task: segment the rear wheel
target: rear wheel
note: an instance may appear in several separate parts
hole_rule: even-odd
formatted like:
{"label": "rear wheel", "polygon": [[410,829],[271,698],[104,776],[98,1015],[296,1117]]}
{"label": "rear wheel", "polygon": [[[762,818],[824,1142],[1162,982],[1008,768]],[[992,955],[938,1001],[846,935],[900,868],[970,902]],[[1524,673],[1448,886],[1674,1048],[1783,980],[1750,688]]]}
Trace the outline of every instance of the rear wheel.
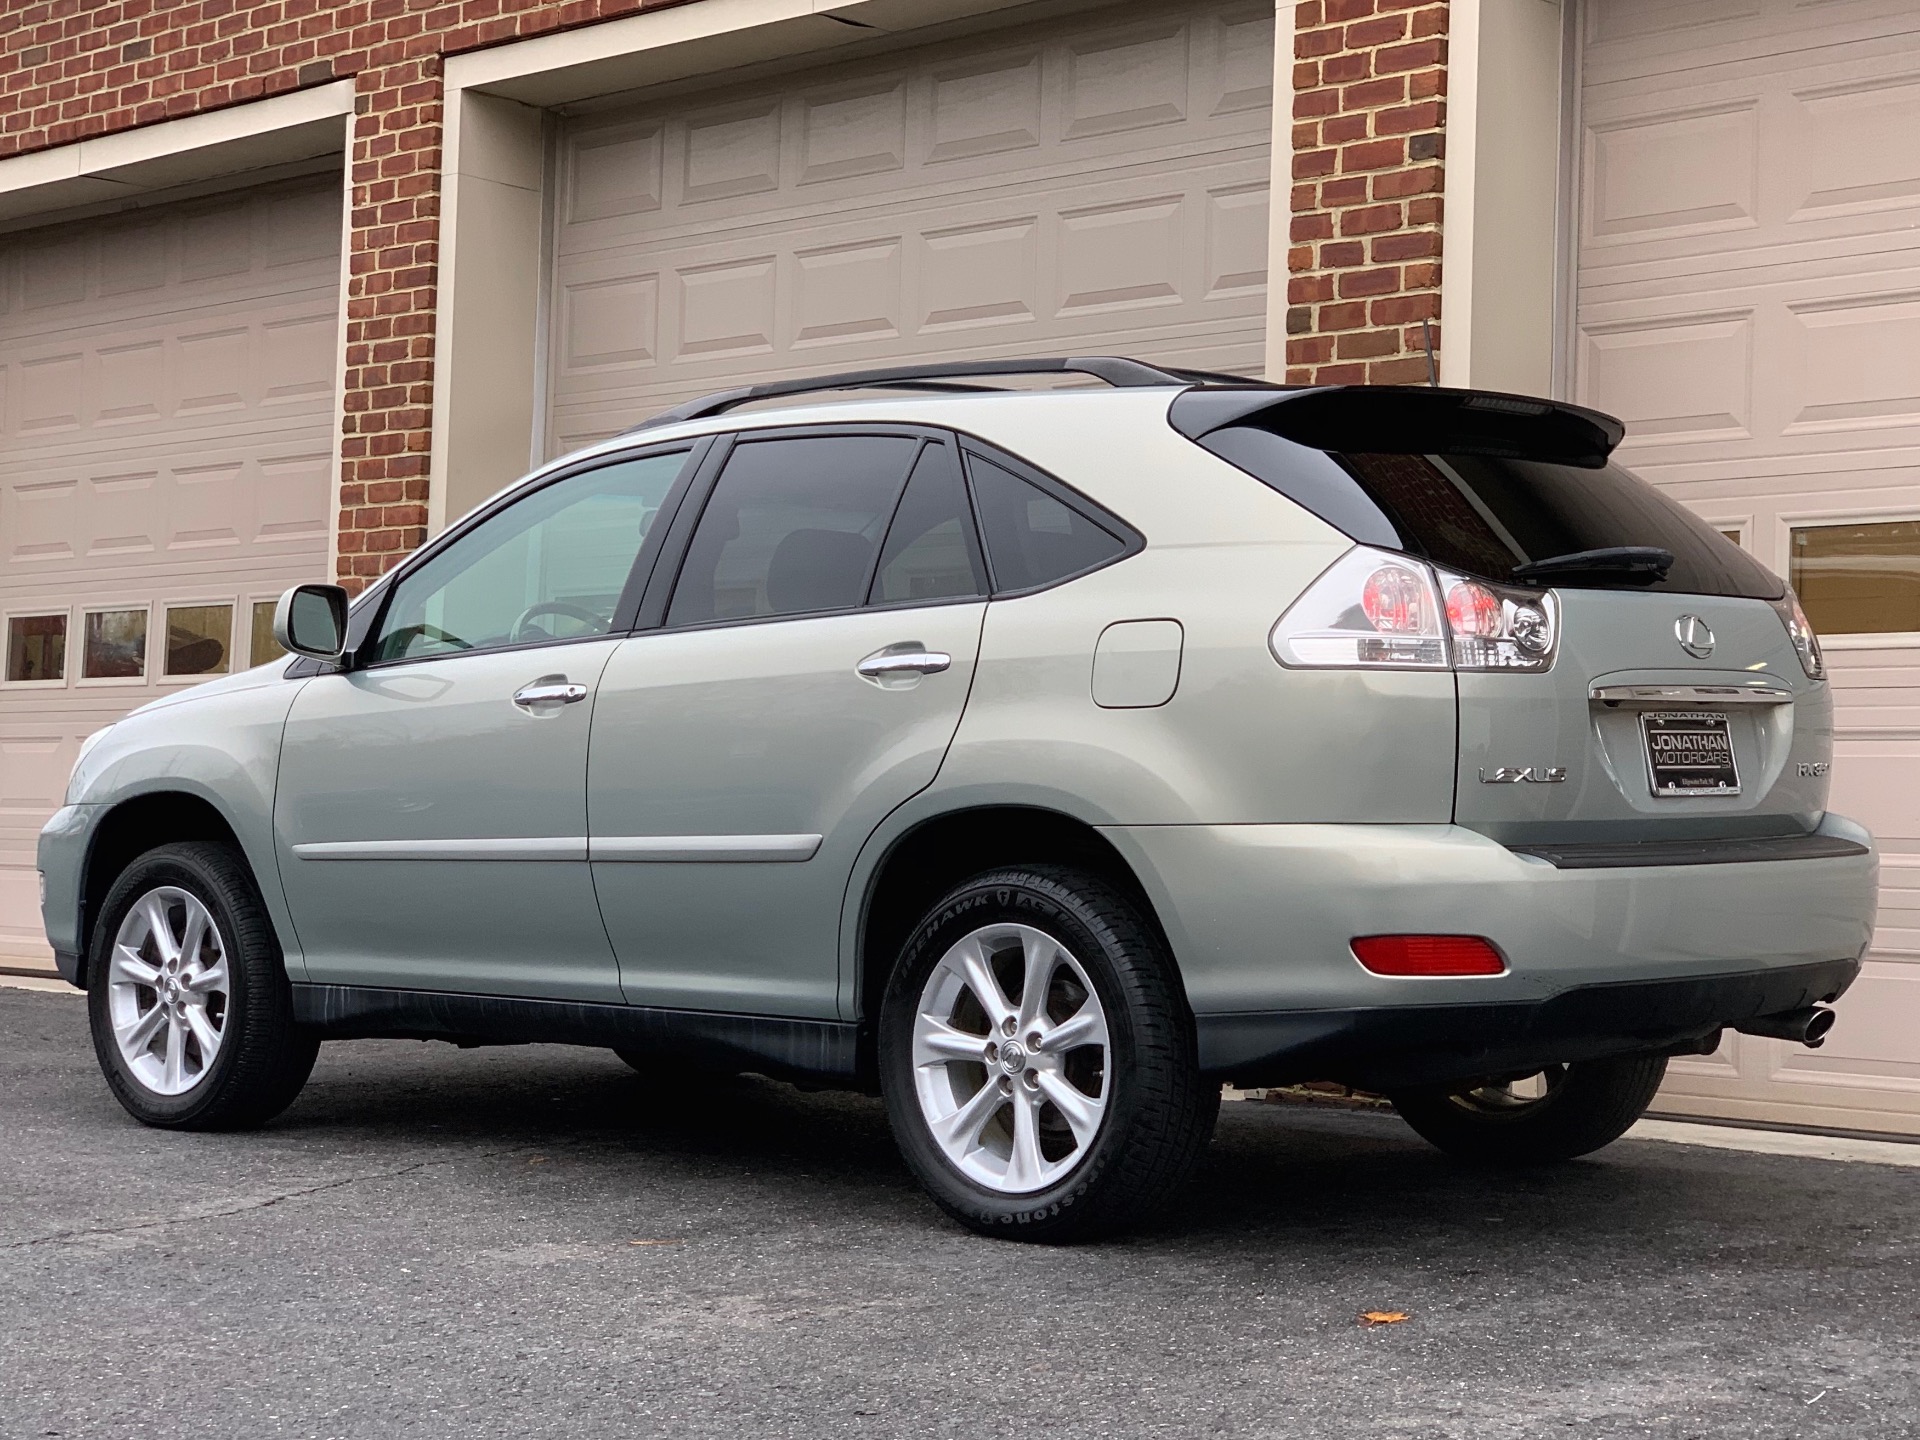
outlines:
{"label": "rear wheel", "polygon": [[881,1087],[901,1152],[938,1204],[957,1221],[980,1233],[1055,1243],[1110,1233],[1145,1218],[1172,1197],[1194,1168],[1210,1136],[1219,1106],[1219,1087],[1198,1075],[1190,1017],[1162,945],[1128,902],[1096,877],[1071,870],[1036,867],[995,871],[971,880],[938,903],[909,938],[882,1005],[879,1040]]}
{"label": "rear wheel", "polygon": [[1525,1165],[1561,1162],[1599,1149],[1620,1137],[1647,1109],[1665,1076],[1666,1056],[1625,1057],[1552,1066],[1528,1076],[1511,1077],[1470,1088],[1401,1091],[1388,1095],[1396,1110],[1418,1134],[1449,1154],[1483,1163]]}
{"label": "rear wheel", "polygon": [[127,1111],[147,1125],[183,1129],[236,1129],[263,1123],[289,1106],[304,1084],[317,1056],[318,1038],[296,1026],[280,949],[245,860],[227,845],[193,842],[163,846],[138,857],[115,882],[102,908],[89,959],[89,1019],[97,1057],[110,1088]]}

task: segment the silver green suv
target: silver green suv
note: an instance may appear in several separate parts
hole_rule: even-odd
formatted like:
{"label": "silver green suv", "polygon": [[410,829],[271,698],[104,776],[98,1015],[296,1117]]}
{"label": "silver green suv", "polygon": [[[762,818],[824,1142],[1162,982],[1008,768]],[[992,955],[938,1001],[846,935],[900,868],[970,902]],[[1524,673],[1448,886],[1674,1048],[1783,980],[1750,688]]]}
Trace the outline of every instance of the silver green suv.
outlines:
{"label": "silver green suv", "polygon": [[[1787,587],[1735,546],[1608,458],[1623,430],[1607,415],[1538,399],[1440,389],[1275,387],[1103,358],[914,367],[722,393],[544,467],[442,534],[358,599],[315,584],[282,599],[277,632],[295,657],[152,703],[90,740],[40,845],[47,931],[66,975],[88,990],[98,1059],[118,1099],[144,1123],[188,1129],[260,1124],[292,1102],[328,1037],[607,1045],[656,1085],[742,1071],[879,1092],[910,1166],[950,1216],[987,1233],[1055,1240],[1115,1230],[1169,1197],[1208,1144],[1222,1087],[1330,1079],[1386,1093],[1416,1130],[1451,1153],[1499,1163],[1565,1159],[1611,1142],[1647,1107],[1671,1055],[1710,1052],[1724,1027],[1818,1044],[1870,938],[1878,863],[1868,834],[1826,810],[1832,708],[1817,642]],[[1048,389],[993,386],[1011,374],[1055,377]]]}

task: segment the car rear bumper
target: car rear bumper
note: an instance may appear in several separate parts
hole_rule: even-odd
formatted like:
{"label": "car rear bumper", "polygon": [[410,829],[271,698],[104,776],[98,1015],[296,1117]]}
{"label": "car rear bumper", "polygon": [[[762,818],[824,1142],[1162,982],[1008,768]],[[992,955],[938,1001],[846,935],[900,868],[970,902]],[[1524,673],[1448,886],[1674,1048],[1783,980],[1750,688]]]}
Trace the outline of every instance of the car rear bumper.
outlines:
{"label": "car rear bumper", "polygon": [[[1775,984],[1792,1009],[1812,967],[1845,966],[1849,982],[1871,935],[1877,896],[1877,857],[1863,828],[1829,815],[1816,834],[1847,843],[1807,858],[1563,867],[1456,826],[1384,825],[1144,826],[1105,829],[1147,890],[1179,963],[1211,1070],[1296,1051],[1313,1062],[1420,1047],[1422,1030],[1442,1036],[1441,1048],[1492,1046],[1499,1035],[1550,1035],[1556,1044],[1634,1038],[1637,1048],[1658,1048],[1764,1010],[1741,1009],[1758,986],[1771,1007]],[[1349,948],[1355,936],[1398,933],[1484,935],[1508,960],[1506,974],[1457,978],[1385,977],[1363,970]],[[1609,1037],[1602,1019],[1619,1003],[1635,1014],[1632,1024]],[[1676,1006],[1673,1024],[1659,1019],[1662,1005]],[[1256,1030],[1280,1036],[1271,1043],[1247,1038]],[[1566,996],[1587,991],[1598,1009]]]}
{"label": "car rear bumper", "polygon": [[1693,1051],[1723,1027],[1837,998],[1857,976],[1861,961],[1852,957],[1820,963],[1663,980],[1575,986],[1543,1001],[1243,1013],[1197,1016],[1201,1068],[1242,1085],[1272,1085],[1327,1078],[1377,1091],[1536,1070],[1546,1065],[1635,1053]]}

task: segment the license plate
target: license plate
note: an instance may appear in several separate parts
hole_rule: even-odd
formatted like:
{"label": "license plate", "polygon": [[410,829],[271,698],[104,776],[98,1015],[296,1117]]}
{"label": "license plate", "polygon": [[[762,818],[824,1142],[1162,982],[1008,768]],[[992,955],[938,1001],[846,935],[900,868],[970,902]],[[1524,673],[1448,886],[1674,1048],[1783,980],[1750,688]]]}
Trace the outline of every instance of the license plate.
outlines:
{"label": "license plate", "polygon": [[1741,793],[1727,714],[1711,712],[1644,712],[1641,717],[1652,794],[1657,797],[1723,796]]}

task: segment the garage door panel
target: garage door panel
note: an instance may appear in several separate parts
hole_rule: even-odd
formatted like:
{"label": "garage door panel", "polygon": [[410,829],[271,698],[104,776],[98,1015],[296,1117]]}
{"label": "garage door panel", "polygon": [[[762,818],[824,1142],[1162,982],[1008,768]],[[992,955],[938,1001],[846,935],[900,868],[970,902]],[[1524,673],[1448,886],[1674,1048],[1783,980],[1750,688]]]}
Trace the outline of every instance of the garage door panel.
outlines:
{"label": "garage door panel", "polygon": [[555,269],[548,448],[555,453],[621,429],[676,399],[749,380],[934,357],[960,358],[1098,348],[1253,372],[1264,362],[1272,9],[1254,3],[1129,7],[796,76],[770,95],[766,84],[578,118],[564,139]]}
{"label": "garage door panel", "polygon": [[[1716,525],[1737,524],[1756,558],[1785,575],[1795,526],[1920,518],[1920,9],[1863,0],[1808,6],[1776,0],[1673,6],[1633,0],[1590,0],[1585,9],[1575,395],[1629,422],[1621,457]],[[1660,1103],[1667,1111],[1920,1133],[1920,649],[1899,636],[1831,636],[1827,654],[1836,705],[1832,807],[1871,826],[1883,847],[1882,916],[1859,984],[1842,1002],[1833,1035],[1819,1052],[1752,1037],[1729,1037],[1719,1057],[1676,1064]]]}
{"label": "garage door panel", "polygon": [[[0,684],[0,955],[46,958],[32,864],[37,829],[58,804],[81,739],[138,704],[197,680],[166,674],[168,607],[232,607],[221,664],[230,671],[249,665],[252,607],[295,582],[326,577],[339,283],[340,182],[331,175],[0,239],[0,616],[63,616],[68,629],[63,680]],[[88,608],[143,610],[148,618],[144,674],[130,679],[88,680],[80,672]]]}

